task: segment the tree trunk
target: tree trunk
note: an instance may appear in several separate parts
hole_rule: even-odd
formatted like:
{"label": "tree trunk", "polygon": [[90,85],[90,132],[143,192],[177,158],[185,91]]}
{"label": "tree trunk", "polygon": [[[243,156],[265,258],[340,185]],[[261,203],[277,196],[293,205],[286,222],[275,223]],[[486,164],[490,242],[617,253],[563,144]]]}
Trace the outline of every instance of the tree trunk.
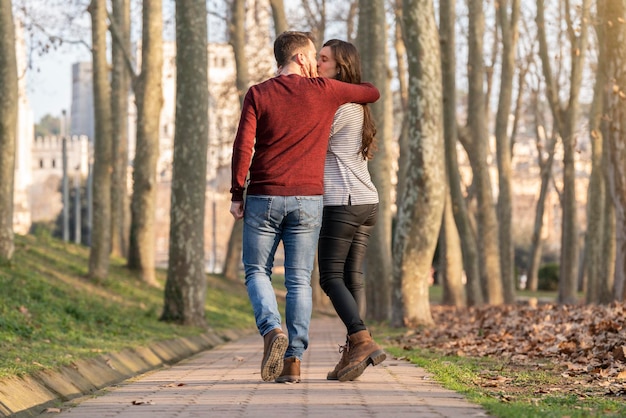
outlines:
{"label": "tree trunk", "polygon": [[372,180],[379,193],[379,211],[377,223],[373,228],[367,251],[366,272],[366,295],[368,317],[375,320],[387,320],[390,314],[391,302],[390,284],[392,273],[391,239],[392,233],[391,193],[392,187],[390,176],[391,168],[392,98],[389,76],[385,12],[384,0],[359,0],[358,44],[362,59],[363,80],[371,82],[380,89],[381,99],[371,105],[372,114],[377,127],[377,143],[378,149],[374,158],[369,165]]}
{"label": "tree trunk", "polygon": [[128,268],[140,271],[141,279],[147,284],[157,286],[155,271],[155,224],[157,185],[156,171],[159,152],[160,124],[160,115],[163,102],[162,79],[163,57],[162,34],[162,0],[143,0],[143,28],[141,54],[141,72],[136,82],[135,93],[137,112],[136,146],[133,175],[133,189],[131,209],[130,247],[128,261]]}
{"label": "tree trunk", "polygon": [[464,285],[462,279],[463,267],[461,246],[460,239],[454,218],[451,201],[451,197],[449,193],[449,188],[446,188],[446,202],[442,222],[442,228],[440,232],[439,247],[439,268],[437,272],[440,282],[443,287],[443,295],[442,304],[460,307],[466,306],[466,299]]}
{"label": "tree trunk", "polygon": [[11,261],[14,251],[13,212],[14,195],[15,160],[18,112],[18,76],[15,43],[15,27],[13,17],[11,0],[0,0],[0,57],[0,262]]}
{"label": "tree trunk", "polygon": [[93,176],[91,248],[89,262],[89,277],[96,280],[104,279],[108,275],[111,240],[111,183],[112,161],[112,136],[110,91],[106,45],[107,19],[106,0],[92,0],[89,8],[92,24],[93,80],[95,125]]}
{"label": "tree trunk", "polygon": [[395,299],[402,302],[393,306],[392,326],[432,325],[433,321],[430,311],[428,286],[433,257],[440,229],[445,199],[445,170],[442,110],[441,65],[439,54],[439,41],[432,0],[403,0],[404,36],[408,52],[409,74],[409,144],[410,153],[405,187],[398,201],[398,219],[394,234],[394,254],[393,273]]}
{"label": "tree trunk", "polygon": [[451,197],[451,204],[461,243],[463,262],[463,267],[467,281],[466,285],[467,303],[471,306],[482,305],[484,301],[480,281],[477,246],[475,232],[470,221],[467,205],[461,189],[461,182],[458,165],[457,147],[456,88],[455,30],[454,25],[456,16],[455,9],[457,0],[442,0],[440,4],[440,29],[442,60],[442,77],[444,97],[443,104],[446,169]]}
{"label": "tree trunk", "polygon": [[577,279],[578,253],[577,206],[575,188],[575,134],[580,106],[579,101],[584,59],[588,41],[587,37],[589,17],[590,0],[583,0],[580,8],[582,12],[579,28],[574,28],[570,18],[567,22],[570,45],[571,68],[569,96],[567,106],[563,109],[559,101],[559,88],[553,77],[550,62],[550,55],[545,31],[544,0],[537,0],[537,22],[540,54],[548,99],[552,113],[555,125],[562,139],[564,152],[563,163],[562,222],[558,303],[569,304],[577,303]]}
{"label": "tree trunk", "polygon": [[397,176],[396,195],[405,188],[406,171],[409,152],[408,151],[408,85],[406,74],[407,65],[405,57],[407,53],[406,48],[402,34],[402,0],[396,0],[394,10],[395,17],[394,44],[397,66],[396,74],[399,86],[401,113],[396,115],[401,116],[401,126],[398,144],[399,151]]}
{"label": "tree trunk", "polygon": [[624,58],[626,51],[626,30],[623,23],[626,16],[626,0],[607,2],[607,16],[615,22],[608,30],[607,44],[610,67],[609,74],[614,83],[609,99],[609,126],[608,153],[610,157],[609,170],[609,183],[615,209],[615,280],[614,286],[617,298],[623,301],[626,297],[626,286],[624,282],[626,278],[626,105],[624,99],[626,95],[626,72]]}
{"label": "tree trunk", "polygon": [[[283,0],[270,0],[270,2],[274,24],[275,32],[276,37],[282,33],[288,30],[288,26],[286,18],[284,4]],[[237,2],[240,0],[235,0],[233,1]]]}
{"label": "tree trunk", "polygon": [[170,220],[169,259],[163,312],[161,319],[189,325],[205,325],[205,310],[206,282],[204,252],[204,223],[208,138],[208,88],[207,9],[205,0],[191,0],[184,2],[176,2],[176,112]]}
{"label": "tree trunk", "polygon": [[[245,21],[245,0],[233,0],[231,11],[231,20],[229,26],[229,35],[234,54],[236,69],[236,86],[241,107],[247,90],[249,86],[249,70],[247,57],[245,51],[245,32],[246,28]],[[226,278],[233,280],[238,279],[240,270],[241,263],[242,247],[243,221],[238,222],[236,221],[233,225],[228,243],[226,256],[224,262],[223,269],[223,273]],[[273,11],[275,6],[273,1],[272,5]]]}
{"label": "tree trunk", "polygon": [[128,97],[130,86],[130,75],[125,59],[125,53],[130,50],[130,0],[112,0],[112,19],[119,31],[120,42],[112,42],[112,79],[111,83],[112,117],[112,151],[113,165],[111,199],[112,206],[111,217],[111,254],[120,257],[127,257],[129,229],[129,206],[127,188],[128,148],[128,110],[129,102]]}
{"label": "tree trunk", "polygon": [[[534,224],[529,253],[528,288],[531,291],[536,292],[538,288],[538,272],[540,265],[542,253],[542,248],[541,233],[543,226],[543,220],[545,208],[545,203],[552,176],[552,169],[554,158],[555,147],[557,141],[556,134],[553,134],[549,142],[546,146],[547,158],[544,160],[542,156],[542,148],[538,146],[538,161],[540,168],[540,177],[541,181],[539,197],[536,204]],[[536,121],[537,142],[540,142],[539,126]]]}
{"label": "tree trunk", "polygon": [[473,173],[477,202],[477,212],[478,244],[483,288],[488,304],[498,305],[504,302],[500,260],[499,236],[496,211],[494,206],[494,202],[487,158],[489,151],[489,140],[487,130],[485,107],[485,94],[483,90],[483,47],[484,21],[483,2],[479,0],[469,0],[469,21],[468,70],[469,88],[468,101],[470,105],[468,109],[468,125],[472,142],[468,152]]}
{"label": "tree trunk", "polygon": [[319,52],[325,40],[326,18],[326,0],[303,0],[300,2],[303,10],[306,25],[313,35],[315,47]]}
{"label": "tree trunk", "polygon": [[500,261],[505,303],[511,304],[515,302],[515,285],[514,248],[512,240],[512,160],[510,139],[508,135],[509,119],[511,111],[513,84],[513,78],[515,71],[515,62],[516,46],[518,35],[518,18],[520,7],[520,0],[511,0],[510,5],[511,11],[509,20],[509,0],[500,0],[497,9],[499,23],[503,48],[502,53],[501,78],[498,107],[495,124],[495,131],[498,169],[499,189],[497,211],[498,218],[500,251],[501,257]]}
{"label": "tree trunk", "polygon": [[607,75],[605,37],[606,8],[604,2],[598,2],[598,23],[595,27],[598,41],[598,58],[594,94],[589,117],[590,142],[592,146],[591,165],[591,172],[589,181],[587,203],[587,230],[585,236],[585,247],[587,284],[585,295],[586,303],[600,303],[602,293],[606,299],[610,296],[605,286],[606,282],[601,275],[604,256],[604,216],[606,212],[604,206],[606,202],[605,196],[606,192],[603,162],[603,138],[600,126],[603,109],[606,85],[608,80]]}

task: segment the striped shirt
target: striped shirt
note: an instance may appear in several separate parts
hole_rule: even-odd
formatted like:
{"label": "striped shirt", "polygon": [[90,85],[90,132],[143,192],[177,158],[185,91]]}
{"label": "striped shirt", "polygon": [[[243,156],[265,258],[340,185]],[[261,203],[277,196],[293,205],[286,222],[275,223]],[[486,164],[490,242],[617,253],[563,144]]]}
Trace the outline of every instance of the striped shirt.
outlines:
{"label": "striped shirt", "polygon": [[363,114],[363,106],[359,104],[349,103],[341,106],[335,114],[331,131],[329,145],[326,155],[324,177],[324,206],[375,204],[379,202],[377,190],[371,180],[367,164],[359,150],[362,142]]}

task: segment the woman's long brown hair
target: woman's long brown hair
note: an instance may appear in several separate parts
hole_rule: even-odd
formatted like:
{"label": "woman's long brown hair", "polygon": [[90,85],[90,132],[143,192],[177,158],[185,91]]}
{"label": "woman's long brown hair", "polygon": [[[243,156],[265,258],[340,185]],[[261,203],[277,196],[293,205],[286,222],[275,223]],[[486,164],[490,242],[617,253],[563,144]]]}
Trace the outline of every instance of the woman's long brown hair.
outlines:
{"label": "woman's long brown hair", "polygon": [[[328,47],[332,50],[338,69],[338,74],[334,77],[338,80],[355,84],[361,83],[361,65],[359,53],[354,45],[350,43],[336,39],[331,39],[324,44],[323,47]],[[362,139],[362,143],[359,152],[365,159],[369,160],[373,158],[373,153],[376,149],[376,127],[369,106],[365,104],[363,106],[364,113]]]}

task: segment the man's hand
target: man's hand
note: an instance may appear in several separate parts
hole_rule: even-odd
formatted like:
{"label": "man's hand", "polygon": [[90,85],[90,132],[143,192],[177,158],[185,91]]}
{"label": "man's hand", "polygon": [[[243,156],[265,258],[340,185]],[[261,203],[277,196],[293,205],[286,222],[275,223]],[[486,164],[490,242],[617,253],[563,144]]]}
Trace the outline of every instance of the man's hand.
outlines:
{"label": "man's hand", "polygon": [[230,212],[236,220],[242,219],[244,215],[244,202],[242,201],[235,201],[231,202]]}

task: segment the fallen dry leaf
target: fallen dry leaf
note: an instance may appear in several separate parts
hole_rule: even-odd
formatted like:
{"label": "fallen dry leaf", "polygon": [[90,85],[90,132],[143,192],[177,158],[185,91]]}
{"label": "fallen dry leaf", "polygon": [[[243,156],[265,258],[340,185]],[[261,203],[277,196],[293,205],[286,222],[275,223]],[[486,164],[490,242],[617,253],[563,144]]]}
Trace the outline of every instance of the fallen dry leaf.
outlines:
{"label": "fallen dry leaf", "polygon": [[[581,387],[609,388],[609,394],[626,394],[626,303],[616,302],[609,305],[560,305],[552,304],[487,306],[464,308],[436,305],[430,306],[435,326],[423,329],[411,329],[395,339],[394,343],[408,350],[417,347],[430,349],[444,354],[468,357],[495,357],[505,359],[508,364],[524,368],[541,368],[542,363],[551,365],[560,369],[564,387],[570,385],[573,395]],[[501,387],[510,383],[485,374],[481,386]],[[547,393],[550,389],[538,389],[537,394]]]}
{"label": "fallen dry leaf", "polygon": [[154,402],[150,400],[146,401],[142,401],[134,400],[136,401],[132,401],[132,405],[153,405],[154,403]]}

